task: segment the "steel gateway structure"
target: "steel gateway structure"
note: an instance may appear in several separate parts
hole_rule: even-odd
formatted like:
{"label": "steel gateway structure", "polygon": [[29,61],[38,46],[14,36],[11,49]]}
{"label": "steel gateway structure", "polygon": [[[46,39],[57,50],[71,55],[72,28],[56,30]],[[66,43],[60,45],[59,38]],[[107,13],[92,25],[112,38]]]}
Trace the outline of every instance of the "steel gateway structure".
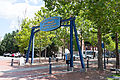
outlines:
{"label": "steel gateway structure", "polygon": [[[26,56],[26,64],[28,62],[29,58],[31,44],[32,42],[32,53],[31,64],[34,63],[34,35],[36,32],[43,31],[51,31],[56,29],[62,26],[66,27],[70,27],[70,68],[73,69],[73,29],[74,29],[76,41],[78,50],[79,50],[79,55],[81,63],[82,68],[85,69],[85,66],[82,54],[79,43],[79,41],[76,28],[75,23],[75,17],[71,17],[68,19],[66,19],[62,20],[62,18],[57,16],[55,17],[50,17],[46,19],[41,22],[40,21],[40,26],[36,26],[31,28],[31,33],[29,43],[28,50]],[[70,21],[70,25],[63,25],[65,24],[61,25],[61,23],[67,22]]]}

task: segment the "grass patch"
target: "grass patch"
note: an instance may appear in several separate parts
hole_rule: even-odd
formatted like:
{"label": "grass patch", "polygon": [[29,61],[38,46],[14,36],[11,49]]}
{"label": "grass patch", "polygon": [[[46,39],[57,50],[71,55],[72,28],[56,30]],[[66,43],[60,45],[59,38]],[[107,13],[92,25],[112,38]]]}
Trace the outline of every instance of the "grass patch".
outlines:
{"label": "grass patch", "polygon": [[[115,74],[113,75],[111,76],[113,77],[120,77],[120,74]],[[120,79],[119,79],[107,78],[109,80],[120,80]]]}
{"label": "grass patch", "polygon": [[115,74],[117,75],[111,75],[113,76],[120,77],[120,74]]}

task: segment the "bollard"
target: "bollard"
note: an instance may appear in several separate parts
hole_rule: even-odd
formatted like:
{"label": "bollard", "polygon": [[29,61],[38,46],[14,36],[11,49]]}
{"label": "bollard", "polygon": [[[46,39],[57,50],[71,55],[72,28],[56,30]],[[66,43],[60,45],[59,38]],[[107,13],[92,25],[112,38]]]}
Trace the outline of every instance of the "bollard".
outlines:
{"label": "bollard", "polygon": [[58,62],[58,58],[56,58],[56,62]]}
{"label": "bollard", "polygon": [[52,74],[52,66],[51,68],[52,64],[50,62],[49,67],[49,74]]}
{"label": "bollard", "polygon": [[51,65],[52,67],[51,61],[51,57],[49,57],[49,74],[52,74],[52,68]]}
{"label": "bollard", "polygon": [[108,57],[107,59],[107,65],[108,63]]}
{"label": "bollard", "polygon": [[13,58],[11,61],[11,66],[13,66]]}
{"label": "bollard", "polygon": [[75,60],[75,55],[73,58],[74,62]]}
{"label": "bollard", "polygon": [[88,56],[87,63],[87,68],[89,68],[89,58]]}

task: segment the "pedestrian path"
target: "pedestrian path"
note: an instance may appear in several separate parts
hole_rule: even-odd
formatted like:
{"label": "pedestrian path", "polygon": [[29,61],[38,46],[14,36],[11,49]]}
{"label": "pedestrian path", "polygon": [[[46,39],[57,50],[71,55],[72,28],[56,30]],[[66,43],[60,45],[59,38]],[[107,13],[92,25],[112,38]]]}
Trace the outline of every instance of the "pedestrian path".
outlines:
{"label": "pedestrian path", "polygon": [[[33,66],[26,68],[22,68],[16,69],[5,71],[0,71],[0,73],[3,75],[0,75],[0,80],[2,80],[6,79],[7,80],[8,78],[11,79],[9,78],[17,80],[19,77],[19,79],[24,78],[26,78],[30,80],[31,79],[35,79],[39,77],[40,78],[44,77],[48,76],[46,77],[50,76],[49,71],[49,65],[46,65],[42,66]],[[61,64],[57,65],[52,65],[52,75],[57,75],[61,74],[70,73],[70,71],[67,71],[66,68],[66,64]],[[79,65],[81,64],[76,64]],[[74,65],[76,65],[75,63]]]}
{"label": "pedestrian path", "polygon": [[[0,71],[1,72],[5,73],[14,72],[26,71],[35,70],[44,69],[48,69],[49,68],[49,64],[48,66],[39,66],[26,68],[15,69],[6,71]],[[68,66],[65,64],[61,64],[63,65],[52,65],[52,68],[63,67]],[[73,64],[76,65],[81,65],[79,64]]]}
{"label": "pedestrian path", "polygon": [[[48,69],[50,67],[48,66],[40,66],[42,67],[38,66],[40,67],[31,67],[27,68],[15,69],[7,71],[0,71],[1,72],[7,73],[11,72],[15,72],[26,71],[35,70],[44,69]],[[67,65],[63,64],[65,65],[56,65],[52,66],[52,68],[59,67],[65,67]]]}

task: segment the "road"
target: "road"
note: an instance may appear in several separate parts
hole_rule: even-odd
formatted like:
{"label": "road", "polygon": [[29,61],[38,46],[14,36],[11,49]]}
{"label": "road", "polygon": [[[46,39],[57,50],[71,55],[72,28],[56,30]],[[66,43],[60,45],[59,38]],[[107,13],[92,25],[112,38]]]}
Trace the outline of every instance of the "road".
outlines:
{"label": "road", "polygon": [[0,60],[9,60],[14,59],[15,60],[19,60],[21,58],[9,57],[0,56]]}

